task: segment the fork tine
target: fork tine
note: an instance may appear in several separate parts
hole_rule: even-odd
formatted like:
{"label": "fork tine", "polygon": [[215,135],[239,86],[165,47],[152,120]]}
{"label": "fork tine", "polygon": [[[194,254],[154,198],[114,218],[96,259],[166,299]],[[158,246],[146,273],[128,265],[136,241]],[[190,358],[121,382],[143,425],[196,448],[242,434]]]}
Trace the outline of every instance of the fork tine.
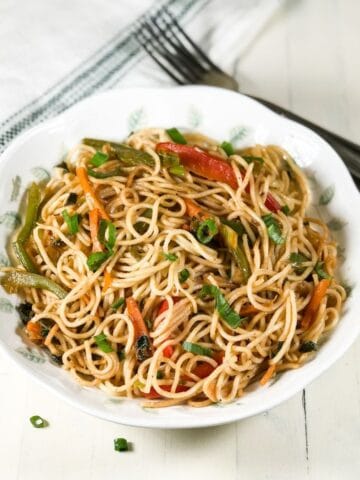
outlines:
{"label": "fork tine", "polygon": [[[184,49],[187,50],[186,46],[181,41],[178,36],[176,37],[176,32],[174,31],[174,27],[181,36],[186,40],[205,63],[207,66],[207,70],[211,69],[215,69],[217,71],[221,72],[218,66],[211,61],[211,60],[205,53],[187,34],[182,28],[176,19],[170,12],[166,6],[160,11],[160,16],[164,14],[168,19],[170,28],[173,32],[175,36]],[[200,61],[196,58],[197,62]]]}
{"label": "fork tine", "polygon": [[135,33],[137,33],[137,39],[141,45],[155,62],[178,84],[183,85],[187,83],[184,79],[175,74],[173,70],[168,67],[161,59],[164,57],[155,55],[148,42],[149,39],[139,30]]}
{"label": "fork tine", "polygon": [[[201,77],[201,72],[197,72],[193,69],[189,68],[190,64],[189,62],[179,61],[175,47],[173,47],[173,52],[169,47],[169,42],[166,41],[166,38],[163,30],[158,29],[158,32],[154,30],[153,25],[148,21],[142,22],[142,31],[147,30],[149,34],[147,37],[147,45],[151,45],[153,55],[155,56],[154,51],[158,53],[164,61],[165,60],[176,70],[177,74],[181,74],[184,79],[183,83],[197,83]],[[146,38],[145,33],[142,39]]]}

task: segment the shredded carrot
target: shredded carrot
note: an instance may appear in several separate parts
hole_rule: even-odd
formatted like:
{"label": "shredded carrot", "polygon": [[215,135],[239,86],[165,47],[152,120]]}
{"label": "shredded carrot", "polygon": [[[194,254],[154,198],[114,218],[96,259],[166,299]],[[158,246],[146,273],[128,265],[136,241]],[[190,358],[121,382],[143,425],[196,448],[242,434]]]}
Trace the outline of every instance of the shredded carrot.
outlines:
{"label": "shredded carrot", "polygon": [[331,279],[322,279],[315,287],[310,301],[306,308],[304,315],[302,319],[301,326],[303,329],[307,329],[312,323],[315,319],[318,310],[322,301],[326,294],[326,292],[331,282]]}
{"label": "shredded carrot", "polygon": [[113,278],[110,271],[107,269],[106,268],[104,275],[104,283],[102,292],[105,293],[111,285],[113,280]]}
{"label": "shredded carrot", "polygon": [[107,220],[110,220],[110,218],[105,210],[105,209],[101,202],[97,196],[93,187],[90,182],[85,167],[76,167],[76,174],[83,189],[85,193],[91,197],[96,208],[100,210],[101,217]]}
{"label": "shredded carrot", "polygon": [[90,234],[93,246],[93,251],[96,252],[103,251],[103,248],[98,238],[98,234],[100,215],[100,210],[97,208],[95,208],[89,211],[89,218]]}
{"label": "shredded carrot", "polygon": [[259,312],[259,310],[255,307],[253,305],[249,304],[241,308],[240,313],[241,316],[253,315]]}
{"label": "shredded carrot", "polygon": [[148,330],[145,323],[136,301],[133,297],[128,297],[126,300],[126,304],[129,316],[134,326],[135,333],[135,337],[137,338],[144,335],[149,336]]}
{"label": "shredded carrot", "polygon": [[185,198],[184,201],[186,205],[186,212],[188,216],[193,217],[198,217],[199,215],[202,211],[201,207],[196,204],[196,203],[189,199]]}
{"label": "shredded carrot", "polygon": [[40,325],[38,322],[28,322],[26,327],[27,333],[28,331],[29,337],[33,340],[37,340],[42,339]]}
{"label": "shredded carrot", "polygon": [[275,363],[274,365],[270,365],[263,376],[260,380],[260,384],[263,386],[268,382],[275,372],[276,368],[276,367]]}

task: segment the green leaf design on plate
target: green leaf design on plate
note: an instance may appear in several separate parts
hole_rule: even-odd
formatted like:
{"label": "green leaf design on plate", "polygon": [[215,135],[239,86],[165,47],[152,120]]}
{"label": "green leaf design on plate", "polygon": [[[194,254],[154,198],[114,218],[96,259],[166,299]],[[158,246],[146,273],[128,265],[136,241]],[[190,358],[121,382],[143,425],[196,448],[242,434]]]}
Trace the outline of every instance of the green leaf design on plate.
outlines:
{"label": "green leaf design on plate", "polygon": [[188,122],[189,128],[195,129],[199,127],[202,122],[202,115],[194,106],[190,107],[188,114]]}
{"label": "green leaf design on plate", "polygon": [[328,228],[333,231],[341,231],[346,224],[347,223],[337,218],[333,218],[328,222],[327,223]]}
{"label": "green leaf design on plate", "polygon": [[159,413],[158,412],[156,409],[152,408],[144,407],[143,406],[141,407],[146,413],[155,414],[155,415]]}
{"label": "green leaf design on plate", "polygon": [[243,126],[236,126],[238,127],[233,127],[230,131],[229,139],[230,143],[236,144],[238,142],[244,139],[248,134],[248,128],[247,128]]}
{"label": "green leaf design on plate", "polygon": [[328,205],[333,198],[335,193],[335,187],[336,186],[332,185],[324,189],[319,198],[319,205]]}
{"label": "green leaf design on plate", "polygon": [[146,116],[145,112],[143,108],[138,108],[140,109],[135,110],[131,113],[130,114],[128,118],[128,127],[131,132],[136,130],[143,126],[146,120]]}
{"label": "green leaf design on plate", "polygon": [[6,313],[10,313],[12,312],[14,308],[12,304],[8,299],[4,298],[0,298],[0,312]]}
{"label": "green leaf design on plate", "polygon": [[15,350],[15,351],[20,354],[27,359],[35,363],[36,363],[40,364],[45,363],[45,358],[39,355],[39,353],[35,350],[29,348],[19,347]]}
{"label": "green leaf design on plate", "polygon": [[341,284],[345,290],[348,298],[349,297],[350,297],[355,286],[354,284],[349,284],[348,282],[344,281],[340,283]]}
{"label": "green leaf design on plate", "polygon": [[0,253],[0,267],[6,267],[10,266],[10,261],[6,255],[2,253]]}
{"label": "green leaf design on plate", "polygon": [[31,169],[31,172],[39,182],[46,182],[50,180],[50,173],[45,169],[41,167],[35,167]]}
{"label": "green leaf design on plate", "polygon": [[339,260],[345,260],[345,248],[344,248],[339,245],[338,244],[336,248],[337,250],[337,256]]}
{"label": "green leaf design on plate", "polygon": [[21,222],[20,217],[17,212],[12,211],[8,211],[0,216],[0,225],[4,225],[6,227],[10,229],[13,229],[17,227],[20,223]]}
{"label": "green leaf design on plate", "polygon": [[16,201],[19,195],[21,186],[21,180],[20,176],[16,175],[12,180],[12,190],[11,194],[10,201]]}

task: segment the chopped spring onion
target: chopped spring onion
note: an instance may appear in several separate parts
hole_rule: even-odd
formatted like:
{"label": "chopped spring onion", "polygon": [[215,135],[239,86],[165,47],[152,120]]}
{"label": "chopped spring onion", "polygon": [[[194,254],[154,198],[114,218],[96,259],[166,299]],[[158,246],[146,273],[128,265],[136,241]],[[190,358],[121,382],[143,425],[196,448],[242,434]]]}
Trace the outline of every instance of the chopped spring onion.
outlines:
{"label": "chopped spring onion", "polygon": [[65,205],[72,205],[77,203],[78,195],[76,193],[72,192],[68,195],[68,197],[66,201]]}
{"label": "chopped spring onion", "polygon": [[79,230],[79,214],[75,214],[71,216],[66,209],[62,211],[62,215],[68,227],[69,233],[72,235],[76,234]]}
{"label": "chopped spring onion", "polygon": [[299,351],[303,353],[307,353],[312,351],[316,351],[317,349],[317,343],[316,343],[312,341],[309,341],[305,342],[300,345]]}
{"label": "chopped spring onion", "polygon": [[171,128],[166,130],[167,133],[171,139],[172,140],[176,143],[181,144],[187,144],[187,141],[177,128]]}
{"label": "chopped spring onion", "polygon": [[95,252],[90,254],[87,260],[87,264],[90,270],[94,272],[111,256],[111,252]]}
{"label": "chopped spring onion", "polygon": [[187,351],[196,355],[200,355],[212,357],[213,353],[211,349],[202,346],[198,344],[185,341],[182,345],[183,349]]}
{"label": "chopped spring onion", "polygon": [[103,172],[97,171],[93,169],[88,169],[87,174],[91,177],[99,179],[104,179],[116,176],[121,176],[122,174],[122,169],[120,168],[115,168],[114,170],[106,171]]}
{"label": "chopped spring onion", "polygon": [[199,241],[204,244],[205,244],[209,243],[218,232],[218,228],[216,223],[214,219],[208,218],[201,222],[200,223],[197,228],[196,232],[196,236]]}
{"label": "chopped spring onion", "polygon": [[126,439],[122,438],[117,438],[115,439],[114,440],[114,450],[117,451],[121,452],[124,451],[128,451],[129,449],[129,445]]}
{"label": "chopped spring onion", "polygon": [[164,256],[166,260],[168,260],[172,262],[176,261],[178,258],[179,257],[175,254],[171,253],[163,253],[163,257]]}
{"label": "chopped spring onion", "polygon": [[298,251],[298,253],[294,252],[292,254],[291,252],[289,259],[292,265],[296,267],[303,263],[304,262],[308,262],[309,260],[310,259]]}
{"label": "chopped spring onion", "polygon": [[247,317],[242,317],[233,310],[219,289],[219,288],[213,285],[204,285],[199,293],[201,297],[209,296],[214,298],[215,302],[216,308],[221,318],[232,328],[238,328],[243,322],[247,320]]}
{"label": "chopped spring onion", "polygon": [[286,216],[290,215],[291,211],[288,205],[285,205],[281,207],[281,211],[286,215],[288,215]]}
{"label": "chopped spring onion", "polygon": [[233,146],[230,142],[224,141],[220,146],[225,152],[229,157],[235,153]]}
{"label": "chopped spring onion", "polygon": [[225,218],[221,218],[221,223],[224,225],[226,225],[233,229],[239,236],[241,236],[245,233],[245,229],[242,224],[241,221],[237,220],[229,220]]}
{"label": "chopped spring onion", "polygon": [[33,415],[35,416],[30,417],[30,421],[32,425],[36,428],[44,428],[48,426],[49,424],[49,422],[41,417],[37,415]]}
{"label": "chopped spring onion", "polygon": [[162,371],[157,371],[157,373],[156,378],[159,379],[163,379],[164,377],[164,372]]}
{"label": "chopped spring onion", "polygon": [[92,165],[96,166],[94,167],[99,167],[108,161],[109,157],[109,155],[99,151],[97,151],[94,155],[90,161]]}
{"label": "chopped spring onion", "polygon": [[106,336],[102,331],[102,333],[96,336],[94,336],[95,341],[100,350],[101,350],[105,353],[108,353],[113,352],[113,348],[112,347],[108,341]]}
{"label": "chopped spring onion", "polygon": [[249,155],[241,155],[244,160],[249,164],[255,162],[259,162],[257,163],[263,164],[264,162],[263,158],[261,157]]}
{"label": "chopped spring onion", "polygon": [[111,307],[113,310],[117,310],[119,307],[123,306],[125,302],[125,298],[123,297],[120,298],[115,302],[111,305]]}
{"label": "chopped spring onion", "polygon": [[262,216],[262,220],[263,220],[267,228],[268,234],[270,238],[275,244],[280,245],[284,243],[285,241],[284,237],[282,235],[281,229],[279,224],[277,220],[274,218],[272,214],[269,214]]}
{"label": "chopped spring onion", "polygon": [[169,170],[170,173],[177,176],[181,176],[181,177],[185,175],[186,171],[183,165],[175,165],[177,166],[170,167]]}
{"label": "chopped spring onion", "polygon": [[[115,245],[116,239],[116,229],[114,225],[110,222],[103,219],[102,218],[99,225],[98,238],[99,240],[102,245],[106,246],[107,250],[111,253]],[[106,238],[106,232],[107,234],[107,241]]]}
{"label": "chopped spring onion", "polygon": [[184,269],[180,271],[178,276],[180,283],[184,283],[190,276],[190,274],[189,270],[185,268],[186,269]]}
{"label": "chopped spring onion", "polygon": [[332,277],[328,274],[324,268],[324,262],[319,262],[315,265],[314,269],[320,279],[331,279]]}

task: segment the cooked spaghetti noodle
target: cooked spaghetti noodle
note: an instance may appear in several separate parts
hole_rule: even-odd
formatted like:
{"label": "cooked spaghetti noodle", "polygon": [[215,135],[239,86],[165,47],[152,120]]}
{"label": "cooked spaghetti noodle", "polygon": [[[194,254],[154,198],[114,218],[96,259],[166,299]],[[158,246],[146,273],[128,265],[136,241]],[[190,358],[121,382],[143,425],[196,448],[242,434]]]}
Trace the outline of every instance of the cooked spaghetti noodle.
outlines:
{"label": "cooked spaghetti noodle", "polygon": [[[221,145],[205,136],[148,128],[132,134],[122,145],[89,139],[74,148],[41,193],[41,203],[32,207],[37,211],[36,223],[24,227],[14,248],[23,265],[3,269],[2,285],[9,291],[19,291],[26,302],[22,311],[27,337],[44,347],[81,385],[100,388],[111,396],[143,398],[147,407],[187,404],[198,407],[218,402],[230,402],[242,395],[248,385],[259,380],[262,385],[282,371],[299,367],[310,358],[325,334],[336,326],[345,296],[344,288],[334,279],[337,250],[323,221],[306,216],[309,194],[305,176],[286,151],[276,146],[257,146],[234,152],[230,143]],[[28,213],[32,200],[28,195]]]}

